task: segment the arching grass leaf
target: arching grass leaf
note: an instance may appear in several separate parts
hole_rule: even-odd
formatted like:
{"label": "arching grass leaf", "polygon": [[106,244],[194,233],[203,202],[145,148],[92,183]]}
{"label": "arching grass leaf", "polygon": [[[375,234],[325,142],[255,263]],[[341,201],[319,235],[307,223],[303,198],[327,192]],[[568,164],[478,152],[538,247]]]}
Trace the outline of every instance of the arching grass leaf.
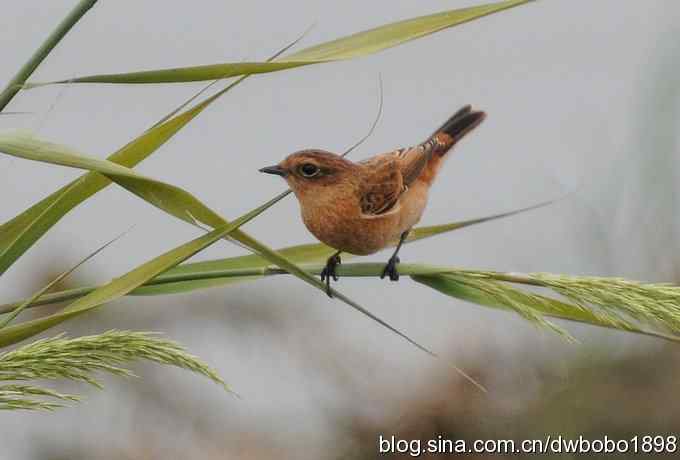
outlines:
{"label": "arching grass leaf", "polygon": [[4,318],[0,319],[0,329],[4,328],[22,312],[26,308],[38,302],[47,291],[70,275],[81,266],[96,256],[123,236],[121,235],[109,241],[92,252],[75,265],[58,276],[37,292],[29,299],[19,304]]}
{"label": "arching grass leaf", "polygon": [[[34,244],[63,217],[77,206],[110,184],[110,180],[98,173],[90,172],[73,181],[31,207],[11,220],[0,226],[0,276],[11,266]],[[176,116],[174,110],[151,128],[108,157],[109,161],[131,168],[137,165],[157,150],[204,110],[223,95],[245,80],[247,75],[233,82],[212,96]],[[303,37],[300,37],[270,57],[268,61],[273,60],[298,42]]]}
{"label": "arching grass leaf", "polygon": [[65,36],[90,9],[96,4],[98,0],[80,0],[64,19],[62,20],[11,80],[5,88],[0,94],[0,113],[5,108],[18,92],[26,81],[42,62]]}
{"label": "arching grass leaf", "polygon": [[0,347],[8,346],[40,333],[65,321],[95,308],[103,304],[119,298],[170,268],[175,266],[218,241],[226,235],[234,231],[276,203],[281,198],[276,198],[255,209],[233,221],[159,256],[77,300],[60,312],[44,317],[4,328],[0,332]]}
{"label": "arching grass leaf", "polygon": [[510,0],[447,11],[392,23],[321,44],[302,50],[276,62],[250,62],[228,63],[116,74],[94,75],[47,83],[27,84],[27,88],[35,87],[54,83],[116,83],[120,84],[169,83],[211,80],[241,75],[273,72],[302,66],[363,57],[488,15],[528,3],[534,0]]}

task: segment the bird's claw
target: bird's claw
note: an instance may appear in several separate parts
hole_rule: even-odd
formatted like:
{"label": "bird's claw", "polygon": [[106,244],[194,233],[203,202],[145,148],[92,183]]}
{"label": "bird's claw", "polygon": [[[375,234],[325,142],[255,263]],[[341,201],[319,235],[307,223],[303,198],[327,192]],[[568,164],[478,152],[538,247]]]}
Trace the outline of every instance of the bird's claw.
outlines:
{"label": "bird's claw", "polygon": [[384,268],[380,278],[384,279],[387,275],[391,281],[398,281],[400,276],[398,272],[397,267],[400,261],[399,257],[393,255],[388,261]]}
{"label": "bird's claw", "polygon": [[320,276],[322,282],[326,281],[326,292],[329,297],[333,297],[330,285],[331,281],[331,277],[334,281],[338,281],[339,278],[336,272],[337,265],[341,265],[341,259],[338,253],[328,259],[325,268],[321,271]]}

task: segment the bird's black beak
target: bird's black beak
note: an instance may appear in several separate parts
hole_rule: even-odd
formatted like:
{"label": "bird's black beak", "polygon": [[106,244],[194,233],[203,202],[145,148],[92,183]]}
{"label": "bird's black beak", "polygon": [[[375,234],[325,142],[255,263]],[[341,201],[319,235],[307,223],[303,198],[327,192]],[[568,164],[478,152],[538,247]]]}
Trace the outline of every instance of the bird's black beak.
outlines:
{"label": "bird's black beak", "polygon": [[285,177],[288,173],[286,170],[278,165],[273,165],[275,166],[270,166],[259,169],[260,172],[269,174],[278,175],[282,177]]}

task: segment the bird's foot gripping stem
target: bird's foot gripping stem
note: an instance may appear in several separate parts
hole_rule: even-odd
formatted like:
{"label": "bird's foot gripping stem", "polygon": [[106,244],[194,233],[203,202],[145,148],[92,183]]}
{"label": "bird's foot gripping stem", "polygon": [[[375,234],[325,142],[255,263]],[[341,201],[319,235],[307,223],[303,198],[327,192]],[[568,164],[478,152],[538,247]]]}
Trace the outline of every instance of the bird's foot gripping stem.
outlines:
{"label": "bird's foot gripping stem", "polygon": [[391,281],[398,281],[400,276],[398,272],[397,267],[400,262],[399,258],[395,253],[388,261],[384,268],[380,278],[384,279],[387,275]]}
{"label": "bird's foot gripping stem", "polygon": [[328,259],[325,268],[321,272],[320,276],[322,282],[326,281],[326,292],[329,297],[333,297],[330,285],[332,277],[335,282],[339,280],[336,270],[337,266],[341,264],[340,252],[338,252],[332,256]]}

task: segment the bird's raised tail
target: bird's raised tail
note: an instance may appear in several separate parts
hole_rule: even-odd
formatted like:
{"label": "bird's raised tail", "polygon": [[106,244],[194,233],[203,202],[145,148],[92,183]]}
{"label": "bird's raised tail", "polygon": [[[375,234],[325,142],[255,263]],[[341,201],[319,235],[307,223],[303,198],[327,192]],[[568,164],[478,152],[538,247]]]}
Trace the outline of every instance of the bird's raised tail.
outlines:
{"label": "bird's raised tail", "polygon": [[431,184],[435,178],[444,161],[447,152],[468,133],[478,126],[487,117],[483,111],[475,111],[468,105],[459,110],[451,117],[422,144],[416,149],[408,150],[415,153],[411,162],[407,162],[403,172],[404,180],[407,185],[416,179]]}
{"label": "bird's raised tail", "polygon": [[433,133],[430,139],[435,140],[438,145],[436,152],[439,156],[445,155],[451,148],[455,144],[485,120],[486,114],[481,111],[476,111],[472,110],[471,106],[467,105],[462,108],[451,117],[437,130]]}

